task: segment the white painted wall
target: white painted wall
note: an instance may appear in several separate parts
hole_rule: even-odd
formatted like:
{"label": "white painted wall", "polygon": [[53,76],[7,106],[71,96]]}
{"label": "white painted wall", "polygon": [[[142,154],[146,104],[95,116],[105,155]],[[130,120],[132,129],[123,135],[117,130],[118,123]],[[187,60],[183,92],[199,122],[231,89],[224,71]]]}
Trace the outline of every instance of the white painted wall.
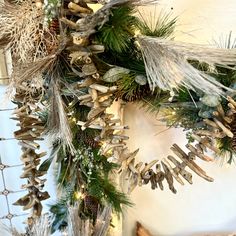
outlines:
{"label": "white painted wall", "polygon": [[[138,188],[132,193],[131,197],[136,206],[127,210],[123,222],[123,236],[129,236],[134,235],[134,227],[137,220],[144,224],[152,232],[154,236],[184,236],[209,235],[216,233],[221,233],[236,232],[236,189],[235,185],[236,177],[236,169],[235,165],[230,166],[222,166],[218,163],[206,163],[199,161],[200,165],[215,179],[214,183],[208,183],[193,173],[193,185],[186,184],[185,186],[181,186],[176,182],[177,191],[176,195],[172,194],[165,184],[165,191],[155,190],[151,190],[149,186]],[[204,43],[211,42],[212,38],[218,39],[223,34],[228,34],[230,30],[236,31],[236,0],[163,0],[162,8],[168,11],[173,7],[173,11],[174,15],[179,15],[179,25],[176,37],[179,40],[198,43]],[[140,147],[138,158],[143,161],[149,161],[157,158],[161,159],[171,153],[169,149],[172,144],[176,142],[183,148],[186,143],[185,136],[181,129],[171,129],[158,135],[156,134],[165,129],[155,118],[148,115],[133,105],[127,105],[125,112],[125,123],[130,126],[130,130],[126,133],[130,136],[129,146],[132,151]]]}

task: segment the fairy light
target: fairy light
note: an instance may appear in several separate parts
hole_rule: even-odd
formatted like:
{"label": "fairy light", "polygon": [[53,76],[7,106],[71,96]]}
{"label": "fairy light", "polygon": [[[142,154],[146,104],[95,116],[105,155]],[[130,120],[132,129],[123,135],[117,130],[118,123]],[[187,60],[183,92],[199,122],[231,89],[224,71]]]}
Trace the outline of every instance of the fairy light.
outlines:
{"label": "fairy light", "polygon": [[134,32],[134,37],[136,37],[140,35],[141,33],[142,32],[138,29],[137,28]]}
{"label": "fairy light", "polygon": [[85,196],[82,192],[78,191],[76,192],[75,193],[75,198],[78,200],[80,200],[85,198]]}

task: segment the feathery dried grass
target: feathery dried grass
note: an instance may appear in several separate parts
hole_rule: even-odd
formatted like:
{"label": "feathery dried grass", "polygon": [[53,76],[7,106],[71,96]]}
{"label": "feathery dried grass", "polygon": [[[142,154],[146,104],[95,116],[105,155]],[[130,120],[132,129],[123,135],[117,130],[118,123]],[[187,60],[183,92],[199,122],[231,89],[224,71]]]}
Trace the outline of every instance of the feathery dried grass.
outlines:
{"label": "feathery dried grass", "polygon": [[0,4],[0,36],[1,46],[5,46],[11,50],[14,60],[20,62],[26,62],[28,63],[34,61],[38,58],[41,58],[47,55],[47,40],[45,38],[45,32],[50,39],[49,41],[53,41],[53,37],[50,33],[46,27],[45,29],[43,22],[44,18],[42,9],[38,9],[30,0],[25,0],[20,3],[16,4],[10,3],[5,2]]}
{"label": "feathery dried grass", "polygon": [[16,228],[12,228],[6,227],[6,230],[11,233],[12,236],[46,236],[50,236],[51,234],[51,228],[52,222],[49,217],[49,216],[45,214],[46,215],[42,215],[40,218],[36,220],[34,224],[30,230],[27,230],[27,233],[20,233]]}
{"label": "feathery dried grass", "polygon": [[42,215],[39,219],[37,219],[32,228],[30,231],[30,236],[47,236],[51,235],[51,226],[52,222],[49,217],[49,216],[45,214],[46,215]]}
{"label": "feathery dried grass", "polygon": [[177,89],[181,86],[194,90],[199,89],[208,94],[216,93],[215,94],[223,95],[222,88],[230,90],[218,82],[212,77],[202,71],[200,71],[191,65],[188,60],[192,60],[206,63],[213,66],[216,65],[226,67],[236,64],[236,49],[228,49],[212,48],[202,45],[197,45],[188,43],[178,42],[161,38],[156,38],[144,36],[139,36],[138,41],[140,45],[145,64],[145,66],[149,84],[152,91],[156,86],[164,90],[173,90],[173,88]]}
{"label": "feathery dried grass", "polygon": [[60,91],[60,87],[56,79],[56,78],[51,81],[51,97],[49,103],[50,108],[49,109],[49,113],[48,126],[49,136],[53,139],[59,138],[62,142],[63,146],[69,148],[71,153],[75,155],[75,149],[72,142],[73,140],[73,136],[70,127],[69,123],[65,109],[65,105],[61,96]]}
{"label": "feathery dried grass", "polygon": [[91,236],[92,234],[92,228],[90,224],[89,220],[83,220],[79,217],[78,208],[77,206],[72,206],[74,207],[69,207],[68,221],[68,225],[67,229],[68,235],[73,236]]}
{"label": "feathery dried grass", "polygon": [[110,225],[111,217],[112,210],[110,206],[105,207],[102,211],[99,212],[96,221],[95,226],[91,226],[93,225],[88,221],[90,220],[82,220],[79,215],[78,208],[78,206],[72,206],[74,207],[69,207],[68,222],[68,227],[67,229],[68,235],[73,236],[106,236]]}
{"label": "feathery dried grass", "polygon": [[111,206],[106,206],[103,210],[103,211],[98,212],[98,217],[97,217],[95,226],[93,232],[94,230],[93,236],[105,236],[107,233],[109,229],[111,218],[112,210]]}

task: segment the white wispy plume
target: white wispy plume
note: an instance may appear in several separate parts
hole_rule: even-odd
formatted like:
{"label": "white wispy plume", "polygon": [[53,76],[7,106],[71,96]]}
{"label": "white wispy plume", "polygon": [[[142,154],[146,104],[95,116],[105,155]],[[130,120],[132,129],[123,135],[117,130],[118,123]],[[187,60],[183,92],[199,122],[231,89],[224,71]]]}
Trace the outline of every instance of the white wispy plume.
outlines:
{"label": "white wispy plume", "polygon": [[161,38],[157,38],[145,36],[138,36],[138,41],[142,52],[149,84],[152,91],[156,86],[164,90],[170,90],[177,89],[182,86],[194,90],[199,89],[208,94],[216,93],[215,94],[223,95],[223,89],[230,90],[218,82],[208,74],[199,70],[190,64],[189,61],[194,61],[203,62],[211,66],[215,66],[216,65],[224,67],[232,66],[236,64],[236,49],[232,49],[212,48],[208,46],[181,42]]}
{"label": "white wispy plume", "polygon": [[75,149],[72,142],[73,141],[73,137],[71,129],[69,123],[66,111],[65,110],[65,105],[60,93],[60,88],[58,82],[54,79],[51,84],[52,89],[51,91],[50,108],[49,113],[48,126],[49,136],[54,140],[58,138],[62,141],[63,146],[69,148],[70,152],[75,155]]}
{"label": "white wispy plume", "polygon": [[27,230],[27,233],[23,233],[18,231],[17,229],[13,228],[5,227],[6,231],[10,232],[12,236],[26,236],[24,235],[33,236],[50,236],[51,234],[51,229],[52,221],[48,215],[46,213],[36,220],[32,226],[32,228]]}
{"label": "white wispy plume", "polygon": [[93,226],[89,220],[84,220],[80,218],[78,210],[78,206],[73,206],[69,208],[68,220],[67,235],[72,236],[106,236],[110,225],[112,211],[110,206],[105,207],[102,211],[99,211],[97,217],[95,225]]}
{"label": "white wispy plume", "polygon": [[[13,57],[17,62],[31,62],[38,58],[41,58],[47,55],[47,47],[45,37],[46,30],[50,36],[50,33],[47,28],[44,27],[43,23],[44,17],[42,9],[38,9],[30,0],[24,0],[19,4],[10,2],[0,3],[0,47],[4,47],[10,49]],[[48,40],[52,40],[52,36],[51,38]]]}

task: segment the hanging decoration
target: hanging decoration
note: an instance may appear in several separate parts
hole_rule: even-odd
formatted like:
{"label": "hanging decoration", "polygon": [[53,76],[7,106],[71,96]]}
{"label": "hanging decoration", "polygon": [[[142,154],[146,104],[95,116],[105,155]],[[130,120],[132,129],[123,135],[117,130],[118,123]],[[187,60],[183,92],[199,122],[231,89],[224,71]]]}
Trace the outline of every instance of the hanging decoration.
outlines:
{"label": "hanging decoration", "polygon": [[[143,16],[138,18],[135,14],[138,6],[157,4],[156,0],[115,0],[98,2],[93,0],[77,1],[38,0],[34,2],[25,0],[2,4],[0,12],[0,47],[11,50],[13,62],[13,71],[8,93],[17,107],[13,114],[19,128],[15,133],[15,138],[19,141],[22,151],[21,159],[24,165],[22,177],[28,181],[21,187],[29,192],[14,204],[22,206],[24,210],[32,209],[27,229],[30,236],[41,225],[42,201],[49,198],[49,194],[42,189],[46,180],[41,178],[53,164],[56,173],[55,177],[58,188],[58,201],[50,205],[50,217],[43,219],[46,229],[32,235],[48,235],[58,230],[73,235],[106,235],[112,225],[112,213],[121,214],[123,205],[132,206],[127,196],[137,187],[150,183],[152,189],[164,189],[164,179],[172,192],[176,194],[175,181],[184,186],[183,178],[192,185],[192,171],[210,183],[214,180],[195,162],[196,157],[208,162],[214,159],[206,153],[206,149],[211,150],[218,156],[223,147],[235,151],[235,72],[236,56],[235,49],[222,49],[173,41],[173,35],[177,19],[168,14],[158,18],[155,27],[151,27]],[[169,127],[182,127],[189,131],[188,136],[187,153],[175,143],[171,148],[173,154],[161,160],[154,160],[145,164],[136,161],[138,150],[130,151],[126,143],[129,138],[125,132],[128,128],[123,122],[122,117],[114,114],[109,109],[116,100],[120,102],[120,114],[126,102],[135,102],[148,112],[159,113]],[[40,159],[46,154],[36,152],[39,147],[38,141],[47,135],[53,144],[50,156],[41,163]],[[128,192],[124,189],[128,184]]]}

